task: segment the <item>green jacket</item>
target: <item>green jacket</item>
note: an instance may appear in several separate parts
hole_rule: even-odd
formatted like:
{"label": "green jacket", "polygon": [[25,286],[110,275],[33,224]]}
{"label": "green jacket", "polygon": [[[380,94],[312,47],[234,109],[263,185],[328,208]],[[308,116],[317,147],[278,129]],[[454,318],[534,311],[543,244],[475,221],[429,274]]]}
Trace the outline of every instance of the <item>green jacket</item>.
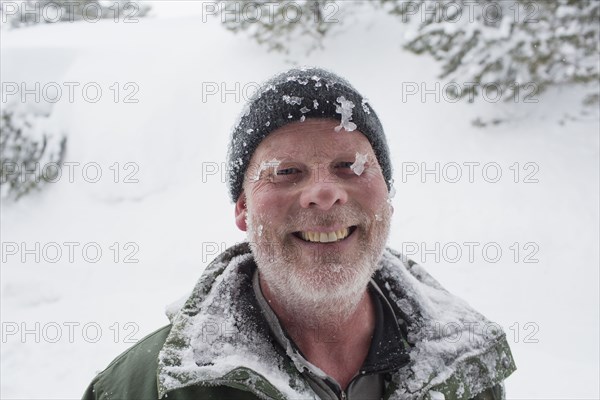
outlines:
{"label": "green jacket", "polygon": [[[103,371],[95,377],[83,396],[83,400],[102,399],[165,399],[169,400],[212,399],[318,399],[284,351],[275,343],[254,297],[251,279],[256,267],[247,243],[241,243],[226,250],[208,266],[190,296],[181,309],[170,313],[171,323],[146,337],[118,357]],[[386,390],[385,399],[463,399],[494,400],[504,398],[502,381],[516,369],[506,338],[500,327],[490,322],[463,301],[447,292],[422,267],[390,249],[386,249],[374,278],[399,317],[406,321],[410,360],[408,364],[391,374],[391,381]]]}

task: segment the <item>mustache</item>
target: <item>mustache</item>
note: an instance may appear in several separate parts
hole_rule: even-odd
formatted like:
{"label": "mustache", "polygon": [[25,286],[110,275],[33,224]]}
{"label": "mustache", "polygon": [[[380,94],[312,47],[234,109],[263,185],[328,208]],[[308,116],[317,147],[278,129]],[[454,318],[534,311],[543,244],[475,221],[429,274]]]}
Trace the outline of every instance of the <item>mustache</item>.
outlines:
{"label": "mustache", "polygon": [[373,219],[366,212],[362,211],[359,207],[351,205],[346,205],[325,211],[319,211],[307,209],[302,209],[286,218],[286,233],[300,231],[317,226],[326,228],[341,225],[345,226],[364,225],[368,224]]}

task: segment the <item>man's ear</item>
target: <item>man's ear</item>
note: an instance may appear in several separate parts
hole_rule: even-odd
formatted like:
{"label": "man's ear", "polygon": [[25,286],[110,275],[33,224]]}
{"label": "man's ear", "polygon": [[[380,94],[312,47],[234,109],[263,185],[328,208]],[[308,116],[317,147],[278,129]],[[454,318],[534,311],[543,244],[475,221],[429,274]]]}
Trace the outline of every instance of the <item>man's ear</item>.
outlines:
{"label": "man's ear", "polygon": [[247,231],[247,225],[246,221],[247,213],[246,197],[243,191],[238,198],[235,204],[235,222],[238,228],[242,231]]}

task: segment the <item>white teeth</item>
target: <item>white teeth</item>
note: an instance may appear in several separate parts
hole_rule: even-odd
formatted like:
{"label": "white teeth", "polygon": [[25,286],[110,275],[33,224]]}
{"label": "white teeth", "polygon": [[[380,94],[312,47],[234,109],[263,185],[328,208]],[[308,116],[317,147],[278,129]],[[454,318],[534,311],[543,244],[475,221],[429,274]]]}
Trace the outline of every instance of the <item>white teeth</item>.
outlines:
{"label": "white teeth", "polygon": [[326,243],[335,242],[344,239],[349,235],[349,228],[345,228],[340,230],[332,232],[300,232],[300,235],[305,241]]}

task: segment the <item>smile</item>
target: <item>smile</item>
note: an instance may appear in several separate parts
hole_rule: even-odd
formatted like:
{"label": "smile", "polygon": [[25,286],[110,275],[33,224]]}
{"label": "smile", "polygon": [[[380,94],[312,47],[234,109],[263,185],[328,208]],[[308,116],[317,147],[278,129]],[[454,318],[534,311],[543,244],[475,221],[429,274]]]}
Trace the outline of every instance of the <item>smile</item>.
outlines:
{"label": "smile", "polygon": [[293,235],[307,242],[328,243],[338,242],[343,240],[353,233],[357,226],[350,226],[352,227],[344,228],[339,230],[328,232],[322,232],[304,231],[294,232]]}

